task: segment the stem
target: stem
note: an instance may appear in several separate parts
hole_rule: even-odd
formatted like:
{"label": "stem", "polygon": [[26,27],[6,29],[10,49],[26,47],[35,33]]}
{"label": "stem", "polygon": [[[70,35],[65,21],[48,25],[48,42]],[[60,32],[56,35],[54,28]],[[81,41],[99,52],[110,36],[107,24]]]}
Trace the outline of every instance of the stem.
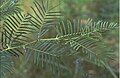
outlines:
{"label": "stem", "polygon": [[33,43],[37,42],[38,40],[41,41],[50,41],[61,40],[58,38],[49,38],[47,39],[38,39],[33,41],[29,43],[26,43],[26,44],[15,47],[10,47],[10,46],[7,48],[2,50],[1,52],[8,51],[6,50],[14,49],[26,46]]}

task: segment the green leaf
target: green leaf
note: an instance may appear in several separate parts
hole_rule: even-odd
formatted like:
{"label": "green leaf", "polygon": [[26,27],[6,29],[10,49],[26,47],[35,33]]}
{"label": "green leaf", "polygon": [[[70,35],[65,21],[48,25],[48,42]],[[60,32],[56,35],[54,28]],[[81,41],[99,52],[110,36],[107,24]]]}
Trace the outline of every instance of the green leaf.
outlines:
{"label": "green leaf", "polygon": [[13,63],[11,56],[12,58],[12,55],[6,51],[2,52],[0,50],[0,76],[1,78],[5,78],[6,77],[8,73],[12,73],[14,69],[14,61]]}
{"label": "green leaf", "polygon": [[22,10],[18,7],[21,5],[19,5],[17,0],[16,1],[10,0],[5,0],[3,1],[4,0],[0,1],[0,18],[1,16],[0,21],[6,19],[7,16],[12,15],[16,12],[18,12]]}
{"label": "green leaf", "polygon": [[100,32],[100,31],[113,29],[118,27],[118,24],[116,23],[110,23],[101,21],[95,22],[94,22],[90,19],[88,19],[86,23],[80,22],[79,18],[78,20],[74,20],[70,21],[71,20],[60,21],[59,25],[56,26],[56,28],[58,35],[59,38],[74,38],[81,37],[92,34],[93,33]]}
{"label": "green leaf", "polygon": [[48,3],[51,1],[47,0],[43,1],[44,0],[40,1],[35,1],[34,4],[36,6],[32,7],[31,7],[33,11],[34,14],[30,14],[31,18],[32,16],[31,23],[39,29],[42,27],[48,27],[56,25],[55,22],[56,21],[58,20],[61,15],[61,13],[60,12],[55,10],[55,8],[58,8],[58,6],[54,6],[50,8],[49,9],[50,4]]}
{"label": "green leaf", "polygon": [[26,46],[25,48],[26,50],[26,59],[29,60],[33,60],[34,63],[39,66],[39,65],[45,68],[49,68],[49,69],[53,71],[51,72],[55,72],[55,70],[62,71],[60,70],[65,70],[70,71],[66,66],[64,62],[63,63],[63,59],[60,58],[62,58],[61,56],[66,54],[62,52],[65,52],[64,47],[63,47],[56,43],[56,41],[52,41],[48,39],[48,40],[43,39],[41,40],[40,40],[35,43],[31,45],[31,44]]}

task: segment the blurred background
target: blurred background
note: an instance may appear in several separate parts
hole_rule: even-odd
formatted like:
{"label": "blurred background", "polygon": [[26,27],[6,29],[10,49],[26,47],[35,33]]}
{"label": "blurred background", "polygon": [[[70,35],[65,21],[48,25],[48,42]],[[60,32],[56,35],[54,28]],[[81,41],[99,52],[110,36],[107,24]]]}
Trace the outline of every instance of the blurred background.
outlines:
{"label": "blurred background", "polygon": [[[52,4],[50,5],[55,5],[61,3],[59,8],[67,19],[74,19],[79,18],[83,20],[83,22],[87,20],[85,19],[91,18],[97,21],[98,20],[103,20],[111,22],[120,22],[118,21],[119,17],[119,0],[52,0]],[[20,59],[17,59],[16,63],[16,67],[15,72],[11,75],[8,76],[8,78],[53,78],[52,75],[52,73],[48,70],[41,69],[40,67],[37,67],[31,63],[30,63],[26,65],[25,66],[26,62],[22,60],[26,59],[21,57]],[[110,62],[112,67],[113,66],[116,70],[114,71],[118,71],[118,39],[118,30],[112,30],[111,32],[103,34],[105,41],[109,47],[110,47],[116,52],[117,58],[116,56],[116,61],[112,62]],[[30,6],[33,6],[33,1],[35,0],[20,0],[21,7],[27,14],[27,12],[31,12],[31,10]],[[65,73],[63,78],[70,78],[70,75],[69,75]],[[107,76],[107,78],[112,78],[109,76]],[[97,77],[91,77],[94,78],[99,78]],[[105,76],[101,78],[106,78]],[[105,73],[103,74],[107,74],[109,73]]]}

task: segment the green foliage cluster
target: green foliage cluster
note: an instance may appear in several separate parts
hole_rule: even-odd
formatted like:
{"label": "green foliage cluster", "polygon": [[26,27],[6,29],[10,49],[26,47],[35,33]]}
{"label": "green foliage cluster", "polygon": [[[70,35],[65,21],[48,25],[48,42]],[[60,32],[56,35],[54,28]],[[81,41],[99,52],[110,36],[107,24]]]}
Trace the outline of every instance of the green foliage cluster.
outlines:
{"label": "green foliage cluster", "polygon": [[10,15],[21,10],[20,9],[18,6],[20,6],[18,4],[18,0],[1,0],[0,3],[0,18],[1,16],[0,20],[5,19],[7,15]]}
{"label": "green foliage cluster", "polygon": [[[8,5],[7,6],[3,8],[3,4],[5,4],[4,1],[1,7],[1,13],[3,17],[1,18],[7,17],[6,18],[3,22],[3,19],[2,19],[3,23],[2,25],[0,35],[1,33],[0,52],[0,74],[1,78],[5,78],[7,73],[10,72],[14,74],[14,66],[15,61],[14,63],[15,58],[19,58],[24,55],[26,62],[28,62],[37,65],[37,66],[50,71],[51,72],[52,72],[55,78],[80,78],[78,77],[84,78],[88,78],[92,77],[90,71],[89,73],[89,68],[86,68],[86,62],[88,65],[92,65],[92,67],[95,67],[102,71],[99,75],[96,75],[96,78],[105,78],[109,77],[110,78],[107,74],[101,75],[100,74],[107,73],[111,74],[111,78],[118,78],[115,70],[109,65],[109,61],[114,59],[114,52],[108,47],[104,44],[102,33],[104,33],[104,31],[109,31],[118,28],[118,24],[116,23],[111,22],[111,23],[104,21],[99,21],[95,22],[91,19],[89,19],[84,22],[82,20],[78,19],[69,20],[64,18],[65,19],[61,18],[64,17],[59,9],[58,9],[60,5],[58,5],[52,6],[50,0],[45,0],[41,1],[34,1],[34,6],[31,7],[31,8],[33,12],[25,14],[24,12],[20,11],[17,5],[17,4]],[[69,64],[66,63],[71,59],[72,59],[74,63],[73,68],[71,68]],[[51,32],[55,34],[49,35],[49,34]],[[10,8],[12,9],[8,9],[8,7]],[[100,50],[103,49],[103,51]],[[7,8],[7,13],[6,11]]]}

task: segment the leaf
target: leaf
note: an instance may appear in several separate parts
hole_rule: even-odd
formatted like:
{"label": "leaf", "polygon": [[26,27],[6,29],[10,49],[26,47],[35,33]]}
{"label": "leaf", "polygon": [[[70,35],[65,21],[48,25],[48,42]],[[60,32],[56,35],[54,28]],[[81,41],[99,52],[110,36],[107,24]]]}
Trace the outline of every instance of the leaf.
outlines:
{"label": "leaf", "polygon": [[14,69],[14,65],[13,67],[14,63],[11,58],[13,56],[11,54],[6,51],[2,52],[0,50],[0,76],[1,78],[5,78],[6,77],[8,73],[12,73]]}
{"label": "leaf", "polygon": [[3,1],[4,0],[0,1],[0,14],[1,18],[0,21],[6,19],[7,16],[12,15],[16,12],[18,12],[22,10],[17,6],[21,6],[18,4],[18,0],[13,0],[15,1],[11,0],[5,0]]}
{"label": "leaf", "polygon": [[3,23],[4,26],[2,32],[1,40],[2,44],[3,49],[4,48],[8,48],[8,46],[13,47],[14,47],[18,45],[18,46],[24,44],[28,42],[28,38],[29,40],[33,40],[27,35],[35,31],[35,27],[31,26],[30,21],[29,23],[30,16],[22,14],[20,11],[19,13],[15,13],[14,15],[8,17],[4,24]]}
{"label": "leaf", "polygon": [[[71,47],[72,48],[75,50],[76,50],[74,54],[75,54],[81,57],[82,59],[83,57],[83,60],[87,61],[101,67],[106,68],[107,68],[108,72],[109,70],[110,72],[113,76],[115,78],[117,78],[111,67],[107,67],[108,65],[108,63],[107,63],[115,54],[112,52],[110,52],[109,47],[108,50],[106,50],[104,49],[108,47],[106,47],[103,45],[92,39],[86,38],[77,38],[79,39],[72,40],[70,41]],[[105,47],[103,48],[100,47]],[[102,46],[99,46],[100,45]]]}
{"label": "leaf", "polygon": [[30,8],[32,8],[34,14],[30,14],[31,18],[32,16],[31,23],[39,29],[42,27],[47,27],[54,26],[56,21],[60,19],[58,18],[62,15],[61,14],[59,11],[55,11],[55,8],[59,8],[56,6],[54,6],[50,8],[49,7],[50,3],[49,5],[50,1],[48,0],[44,0],[46,1],[42,0],[42,1],[38,2],[40,1],[35,1],[34,4],[35,6]]}
{"label": "leaf", "polygon": [[[60,56],[62,56],[64,51],[63,47],[59,47],[61,46],[59,45],[54,41],[47,40],[41,39],[43,40],[40,40],[37,42],[31,45],[31,44],[26,46],[25,48],[26,50],[26,59],[29,60],[33,60],[33,61],[38,67],[39,65],[45,68],[49,68],[52,72],[55,72],[55,70],[62,71],[60,70],[65,70],[70,71],[66,66],[64,62],[63,62],[61,58],[63,58]],[[65,56],[65,53],[64,54]]]}
{"label": "leaf", "polygon": [[105,30],[109,30],[115,28],[119,27],[118,26],[118,24],[116,23],[110,23],[101,21],[95,22],[94,23],[91,19],[87,19],[89,20],[85,23],[80,22],[80,20],[75,20],[69,21],[71,20],[60,21],[60,23],[56,26],[56,30],[58,34],[58,37],[61,38],[75,38],[84,36],[89,35],[93,33],[94,33]]}

